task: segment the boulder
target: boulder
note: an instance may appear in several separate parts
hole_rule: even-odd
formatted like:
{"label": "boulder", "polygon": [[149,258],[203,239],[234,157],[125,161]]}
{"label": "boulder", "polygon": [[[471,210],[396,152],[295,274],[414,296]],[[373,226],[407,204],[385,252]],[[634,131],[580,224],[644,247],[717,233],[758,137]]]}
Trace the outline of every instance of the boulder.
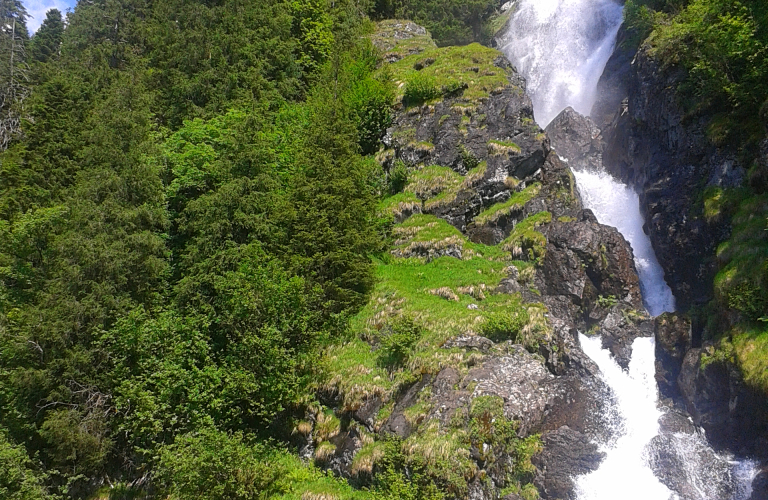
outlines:
{"label": "boulder", "polygon": [[602,166],[602,154],[604,146],[600,130],[592,120],[583,116],[570,107],[567,107],[548,124],[545,130],[550,139],[552,146],[558,155],[567,159],[569,166],[576,170],[600,170]]}
{"label": "boulder", "polygon": [[669,398],[675,398],[679,396],[677,381],[681,371],[685,354],[691,347],[692,338],[690,318],[677,314],[666,313],[654,319],[656,361],[655,365],[656,371],[655,377],[662,395]]}
{"label": "boulder", "polygon": [[616,229],[598,224],[590,210],[582,210],[578,221],[567,223],[554,222],[546,227],[543,231],[548,241],[545,258],[541,270],[545,294],[567,296],[585,311],[591,309],[599,297],[613,297],[618,301],[622,301],[636,309],[643,309],[638,279],[631,247]]}
{"label": "boulder", "polygon": [[597,445],[593,443],[589,437],[564,425],[559,429],[545,433],[542,437],[543,451],[534,457],[532,461],[537,468],[538,472],[535,483],[542,499],[575,500],[573,477],[595,471],[606,455],[599,451]]}

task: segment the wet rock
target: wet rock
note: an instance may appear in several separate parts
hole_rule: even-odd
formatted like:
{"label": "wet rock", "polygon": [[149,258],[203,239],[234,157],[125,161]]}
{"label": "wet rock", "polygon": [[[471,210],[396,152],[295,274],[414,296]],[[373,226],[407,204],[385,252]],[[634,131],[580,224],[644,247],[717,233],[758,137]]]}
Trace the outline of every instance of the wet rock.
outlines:
{"label": "wet rock", "polygon": [[664,69],[645,50],[641,50],[629,68],[626,109],[616,114],[612,123],[602,131],[606,145],[603,156],[604,167],[614,175],[637,189],[647,230],[657,256],[665,272],[665,277],[676,298],[679,309],[686,310],[693,305],[706,303],[713,298],[713,279],[718,269],[715,254],[716,246],[730,234],[730,226],[726,218],[715,217],[707,219],[701,214],[700,203],[702,189],[707,186],[734,187],[741,185],[745,176],[745,170],[738,160],[738,152],[715,146],[707,137],[707,128],[711,120],[706,116],[688,117],[682,108],[676,89],[686,76],[685,71],[673,67]]}
{"label": "wet rock", "polygon": [[752,493],[748,500],[768,500],[768,466],[759,471],[754,479],[752,483]]}
{"label": "wet rock", "polygon": [[677,385],[677,380],[681,370],[686,352],[691,348],[692,335],[690,318],[682,315],[666,313],[654,319],[655,335],[656,373],[655,377],[662,395],[669,398],[679,397],[679,391]]}
{"label": "wet rock", "polygon": [[605,456],[587,436],[566,426],[554,431],[546,433],[542,436],[543,451],[534,457],[532,461],[539,471],[535,482],[542,499],[575,499],[573,478],[579,475],[588,473],[597,469]]}
{"label": "wet rock", "polygon": [[671,410],[664,413],[659,419],[660,432],[664,434],[693,434],[698,431],[688,415],[675,410]]}
{"label": "wet rock", "polygon": [[614,51],[606,65],[597,86],[597,97],[589,116],[601,129],[609,125],[616,115],[623,112],[622,103],[628,96],[631,74],[631,64],[637,52],[631,45],[626,43],[627,31],[623,24],[619,29]]}
{"label": "wet rock", "polygon": [[544,232],[548,240],[546,255],[541,270],[547,294],[569,296],[573,302],[586,310],[590,309],[600,296],[613,297],[637,309],[642,309],[641,295],[631,247],[616,229],[592,222],[593,216],[590,211],[582,211],[581,220],[569,223],[554,222],[546,227]]}
{"label": "wet rock", "polygon": [[591,170],[599,170],[602,166],[602,153],[604,146],[599,127],[590,119],[583,116],[569,106],[548,124],[545,130],[550,139],[552,146],[559,156],[566,158],[570,167],[576,170],[586,169]]}
{"label": "wet rock", "polygon": [[678,386],[684,403],[695,424],[704,428],[710,441],[717,447],[722,447],[740,455],[764,457],[768,454],[768,443],[765,437],[768,433],[768,408],[766,408],[764,396],[751,389],[745,384],[737,367],[728,360],[706,358],[702,355],[709,352],[712,357],[713,346],[706,346],[702,348],[693,348],[686,353],[678,380]]}
{"label": "wet rock", "polygon": [[[638,311],[620,303],[610,308],[602,321],[598,323],[596,331],[602,338],[602,347],[609,350],[618,364],[626,370],[628,368],[632,353],[632,344],[637,337],[653,337],[653,324],[650,317],[642,310]],[[591,312],[590,317],[595,317],[595,312],[599,307]]]}
{"label": "wet rock", "polygon": [[660,434],[652,439],[647,448],[648,460],[651,469],[660,482],[679,495],[681,500],[702,500],[702,498],[716,498],[721,499],[732,498],[737,486],[732,466],[727,459],[716,454],[703,437],[696,434]]}

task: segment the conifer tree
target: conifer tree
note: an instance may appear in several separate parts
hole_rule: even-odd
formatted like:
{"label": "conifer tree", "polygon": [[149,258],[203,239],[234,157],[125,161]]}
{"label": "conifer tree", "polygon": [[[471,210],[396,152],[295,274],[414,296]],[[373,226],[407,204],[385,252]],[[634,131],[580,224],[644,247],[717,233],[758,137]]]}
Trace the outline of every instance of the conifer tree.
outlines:
{"label": "conifer tree", "polygon": [[33,60],[40,62],[47,62],[50,58],[58,55],[59,53],[65,26],[62,14],[58,9],[51,9],[46,13],[46,18],[32,39],[30,45],[30,55]]}
{"label": "conifer tree", "polygon": [[28,71],[26,51],[26,44],[28,40],[28,34],[26,24],[27,14],[21,0],[0,0],[0,150],[5,150],[11,141],[20,131],[20,112],[21,104],[28,93]]}

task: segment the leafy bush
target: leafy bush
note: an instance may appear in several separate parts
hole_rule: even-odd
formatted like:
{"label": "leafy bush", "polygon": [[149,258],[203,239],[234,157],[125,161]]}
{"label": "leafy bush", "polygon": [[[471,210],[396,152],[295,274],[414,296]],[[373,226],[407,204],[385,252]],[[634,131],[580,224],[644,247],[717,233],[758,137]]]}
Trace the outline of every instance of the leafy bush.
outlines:
{"label": "leafy bush", "polygon": [[381,346],[387,354],[390,362],[400,362],[406,358],[415,344],[419,341],[423,333],[422,327],[416,323],[412,317],[405,315],[399,317],[385,326],[380,337]]}
{"label": "leafy bush", "polygon": [[366,155],[375,153],[379,147],[381,139],[392,121],[392,107],[395,97],[395,87],[392,79],[385,68],[375,79],[372,75],[378,63],[378,53],[368,40],[366,45],[359,51],[349,69],[352,79],[349,90],[345,94],[344,99],[354,115],[358,133],[361,152]]}
{"label": "leafy bush", "polygon": [[10,442],[3,429],[0,429],[0,498],[7,500],[53,500],[42,484],[47,477],[38,470],[32,460],[28,457],[25,449]]}
{"label": "leafy bush", "polygon": [[439,97],[442,95],[436,80],[433,76],[419,72],[415,72],[407,80],[403,99],[403,103],[407,106],[414,106]]}
{"label": "leafy bush", "polygon": [[481,328],[482,334],[493,341],[499,342],[509,340],[516,342],[520,341],[520,335],[523,329],[528,323],[530,319],[526,310],[521,308],[517,309],[506,308],[504,310],[492,312],[486,316]]}
{"label": "leafy bush", "polygon": [[214,429],[207,428],[194,433],[179,437],[174,444],[166,446],[161,449],[156,473],[157,483],[171,498],[189,500],[218,500],[222,499],[245,500],[283,493],[287,486],[282,481],[285,472],[276,461],[269,450],[260,445],[248,445],[241,434],[230,435]]}
{"label": "leafy bush", "polygon": [[408,169],[404,162],[397,160],[394,164],[389,173],[389,193],[393,195],[397,194],[403,191],[403,190],[408,183],[409,177]]}
{"label": "leafy bush", "polygon": [[631,0],[627,0],[623,11],[624,19],[624,25],[627,31],[627,36],[623,43],[625,47],[632,48],[637,48],[648,36],[653,31],[655,23],[654,11],[641,1]]}

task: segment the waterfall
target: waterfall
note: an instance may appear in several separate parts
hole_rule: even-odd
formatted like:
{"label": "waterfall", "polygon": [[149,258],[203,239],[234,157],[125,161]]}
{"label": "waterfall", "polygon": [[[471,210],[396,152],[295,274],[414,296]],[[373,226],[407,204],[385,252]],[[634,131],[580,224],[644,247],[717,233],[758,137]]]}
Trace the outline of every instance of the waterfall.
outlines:
{"label": "waterfall", "polygon": [[507,31],[501,38],[501,49],[527,81],[527,89],[533,100],[535,117],[540,126],[544,127],[568,105],[583,115],[588,116],[595,101],[597,85],[604,68],[613,51],[617,33],[622,21],[622,6],[617,0],[519,0],[516,11]]}
{"label": "waterfall", "polygon": [[[580,335],[580,340],[585,353],[595,361],[612,395],[607,404],[614,424],[610,441],[600,445],[606,456],[597,471],[574,478],[578,500],[670,500],[745,500],[749,498],[756,465],[746,460],[739,461],[711,450],[702,430],[696,428],[684,417],[661,404],[654,376],[655,348],[653,338],[637,338],[633,344],[633,352],[628,371],[623,371],[601,344],[601,340]],[[536,120],[544,127],[568,105],[588,116],[595,102],[597,84],[614,47],[617,33],[622,21],[622,5],[616,0],[519,0],[507,31],[501,38],[501,48],[527,81]],[[646,309],[654,316],[675,309],[674,298],[648,238],[644,233],[638,197],[634,190],[620,183],[604,172],[576,171],[575,175],[584,206],[593,210],[599,222],[616,227],[632,246]],[[664,429],[660,423],[663,418],[678,418],[678,426]]]}

